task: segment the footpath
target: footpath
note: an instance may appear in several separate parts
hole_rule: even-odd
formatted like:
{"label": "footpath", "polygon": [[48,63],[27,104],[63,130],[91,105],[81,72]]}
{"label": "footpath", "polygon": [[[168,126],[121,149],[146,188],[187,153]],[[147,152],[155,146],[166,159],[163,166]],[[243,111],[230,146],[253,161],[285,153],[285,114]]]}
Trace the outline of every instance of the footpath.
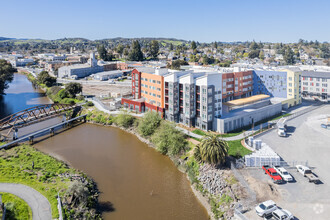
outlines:
{"label": "footpath", "polygon": [[5,192],[13,194],[19,197],[25,201],[31,208],[32,212],[33,220],[51,220],[52,218],[51,207],[49,202],[42,194],[28,186],[20,184],[8,183],[0,183],[0,192]]}

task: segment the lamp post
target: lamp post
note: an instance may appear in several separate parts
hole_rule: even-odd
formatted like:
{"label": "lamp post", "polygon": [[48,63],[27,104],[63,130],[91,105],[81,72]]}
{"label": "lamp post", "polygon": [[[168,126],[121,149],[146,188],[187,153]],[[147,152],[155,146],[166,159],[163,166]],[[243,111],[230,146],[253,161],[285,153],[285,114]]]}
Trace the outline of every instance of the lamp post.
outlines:
{"label": "lamp post", "polygon": [[2,194],[0,194],[0,207],[1,211],[4,211],[4,206],[2,202]]}

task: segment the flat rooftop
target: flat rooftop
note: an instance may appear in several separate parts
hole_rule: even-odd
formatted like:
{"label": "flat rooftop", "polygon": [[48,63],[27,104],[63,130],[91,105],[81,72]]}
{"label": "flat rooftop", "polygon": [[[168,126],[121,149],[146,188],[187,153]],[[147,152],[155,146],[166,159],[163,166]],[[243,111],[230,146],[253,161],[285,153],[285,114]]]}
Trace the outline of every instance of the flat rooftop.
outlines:
{"label": "flat rooftop", "polygon": [[252,112],[260,110],[266,107],[267,107],[281,103],[277,99],[275,102],[275,100],[271,98],[269,103],[266,105],[259,107],[255,108],[248,105],[248,106],[235,109],[227,113],[224,113],[220,119],[225,119],[233,117],[238,116],[244,117]]}
{"label": "flat rooftop", "polygon": [[256,102],[270,97],[269,95],[261,94],[259,95],[255,95],[250,97],[238,99],[226,102],[227,103],[224,103],[225,105],[233,107],[236,106],[240,106]]}

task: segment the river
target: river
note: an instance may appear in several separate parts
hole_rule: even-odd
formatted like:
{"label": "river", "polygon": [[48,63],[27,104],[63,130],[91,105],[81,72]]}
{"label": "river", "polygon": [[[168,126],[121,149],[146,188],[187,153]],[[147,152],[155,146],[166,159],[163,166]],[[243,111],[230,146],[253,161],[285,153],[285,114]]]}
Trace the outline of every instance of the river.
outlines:
{"label": "river", "polygon": [[[117,128],[88,124],[83,124],[44,140],[34,145],[37,149],[60,158],[76,168],[83,171],[94,179],[101,193],[99,200],[104,209],[103,215],[104,219],[134,219],[138,220],[165,219],[177,220],[190,219],[203,220],[208,218],[206,211],[194,195],[185,174],[180,173],[169,158],[160,154],[133,135]],[[6,115],[33,105],[50,101],[38,91],[34,90],[30,82],[22,75],[15,74],[15,78],[6,92],[8,97],[14,96],[19,102],[5,97],[1,105]]]}

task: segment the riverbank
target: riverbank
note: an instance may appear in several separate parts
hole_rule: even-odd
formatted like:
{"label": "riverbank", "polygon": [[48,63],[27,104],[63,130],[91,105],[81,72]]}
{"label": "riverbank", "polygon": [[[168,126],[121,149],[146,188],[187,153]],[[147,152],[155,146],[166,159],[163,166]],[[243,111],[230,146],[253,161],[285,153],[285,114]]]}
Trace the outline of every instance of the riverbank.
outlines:
{"label": "riverbank", "polygon": [[[203,164],[197,163],[193,157],[189,157],[189,155],[193,155],[194,146],[189,144],[186,139],[182,139],[183,134],[174,129],[172,124],[163,120],[155,127],[151,129],[147,128],[157,135],[146,134],[141,136],[141,132],[138,128],[142,120],[134,117],[128,113],[119,118],[115,116],[94,111],[88,113],[88,121],[95,123],[119,127],[123,130],[132,134],[147,145],[168,156],[181,172],[185,173],[191,183],[190,186],[196,197],[205,208],[212,219],[220,219],[218,218],[229,219],[232,215],[232,204],[237,196],[227,193],[230,192],[230,187],[225,183],[227,179],[221,176],[225,173],[223,172],[216,172],[217,168],[212,168],[207,178],[198,178],[201,176],[207,177],[204,174]],[[210,181],[220,184],[217,186],[208,187]],[[153,132],[157,129],[160,129],[164,129],[160,132]],[[184,159],[188,157],[188,162]],[[170,132],[161,132],[165,130]],[[181,140],[174,143],[175,140]],[[220,183],[216,181],[221,180]]]}
{"label": "riverbank", "polygon": [[[167,155],[172,161],[179,171],[185,173],[190,183],[191,188],[196,197],[204,207],[211,219],[229,219],[233,216],[234,204],[245,196],[244,189],[236,179],[228,168],[219,169],[213,166],[207,165],[196,161],[193,156],[193,152],[195,145],[189,142],[189,146],[185,148],[185,150],[176,155]],[[159,145],[157,146],[154,135],[141,135],[141,127],[139,126],[142,122],[143,118],[137,118],[129,123],[130,125],[126,126],[118,125],[118,123],[115,116],[109,115],[91,108],[84,113],[88,113],[87,122],[94,124],[99,124],[105,126],[110,126],[115,127],[132,134],[136,136],[139,140],[160,152]],[[165,123],[172,124],[163,120],[159,123]],[[155,130],[159,129],[157,126]],[[127,115],[127,113],[122,113]]]}
{"label": "riverbank", "polygon": [[[41,152],[28,145],[21,145],[16,147],[5,150],[4,148],[0,152],[0,182],[9,183],[17,183],[26,185],[36,190],[46,197],[51,205],[52,215],[53,218],[59,218],[59,213],[57,207],[57,195],[59,194],[62,200],[63,214],[67,219],[86,218],[90,217],[94,219],[101,219],[100,214],[95,210],[97,209],[98,191],[95,184],[92,179],[91,179],[81,172],[68,166],[67,164]],[[83,187],[84,191],[78,191],[79,187]]]}

